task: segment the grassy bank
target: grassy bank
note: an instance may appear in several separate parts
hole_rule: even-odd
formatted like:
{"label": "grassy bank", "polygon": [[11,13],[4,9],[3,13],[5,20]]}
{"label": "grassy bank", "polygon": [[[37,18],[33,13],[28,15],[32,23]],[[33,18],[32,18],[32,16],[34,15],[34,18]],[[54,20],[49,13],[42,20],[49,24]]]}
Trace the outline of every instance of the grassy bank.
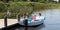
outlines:
{"label": "grassy bank", "polygon": [[[35,11],[39,11],[43,9],[47,9],[54,8],[60,8],[59,4],[60,6],[60,3],[46,3],[34,2],[8,2],[7,4],[3,2],[0,2],[0,18],[2,18],[6,15],[8,14],[6,14],[7,12],[8,7],[9,9],[11,12],[11,18],[16,18],[16,16],[18,13],[22,16],[25,16],[23,15],[27,13],[31,14],[31,12]],[[8,4],[10,6],[7,7]]]}

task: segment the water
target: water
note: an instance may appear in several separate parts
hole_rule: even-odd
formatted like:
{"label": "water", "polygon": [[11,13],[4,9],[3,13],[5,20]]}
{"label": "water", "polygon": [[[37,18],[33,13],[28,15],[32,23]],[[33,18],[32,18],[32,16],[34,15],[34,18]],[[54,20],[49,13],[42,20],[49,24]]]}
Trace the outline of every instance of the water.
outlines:
{"label": "water", "polygon": [[[28,30],[60,30],[60,9],[45,9],[47,10],[43,10],[39,12],[42,13],[43,17],[44,15],[46,19],[45,18],[44,24],[37,27],[28,27]],[[24,30],[24,27],[19,27],[21,28],[17,28],[14,30]],[[38,11],[36,14],[39,13]]]}

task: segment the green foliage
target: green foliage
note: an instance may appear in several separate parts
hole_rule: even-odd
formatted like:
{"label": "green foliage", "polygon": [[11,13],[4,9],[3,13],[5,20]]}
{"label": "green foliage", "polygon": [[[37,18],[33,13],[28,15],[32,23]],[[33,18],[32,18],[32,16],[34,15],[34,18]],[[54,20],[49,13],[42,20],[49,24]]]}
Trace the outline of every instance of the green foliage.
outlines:
{"label": "green foliage", "polygon": [[[26,1],[37,2],[46,2],[48,0],[7,0],[10,1],[16,2],[20,1],[18,2],[22,1]],[[0,0],[1,1],[3,0]]]}
{"label": "green foliage", "polygon": [[0,12],[0,18],[4,18],[4,17],[6,14],[6,12]]}
{"label": "green foliage", "polygon": [[11,18],[16,18],[16,14],[14,13],[12,13],[10,17]]}
{"label": "green foliage", "polygon": [[0,12],[2,12],[5,8],[5,4],[2,2],[0,2]]}
{"label": "green foliage", "polygon": [[[10,9],[11,13],[11,17],[9,18],[16,18],[16,16],[18,13],[22,16],[24,16],[24,14],[29,13],[30,16],[34,11],[40,11],[42,9],[47,9],[53,7],[53,8],[58,7],[60,7],[57,5],[60,5],[60,4],[51,3],[47,3],[35,2],[13,2],[11,1],[7,3],[0,2],[0,18],[3,18],[6,14],[8,7]],[[9,7],[6,6],[9,5]]]}

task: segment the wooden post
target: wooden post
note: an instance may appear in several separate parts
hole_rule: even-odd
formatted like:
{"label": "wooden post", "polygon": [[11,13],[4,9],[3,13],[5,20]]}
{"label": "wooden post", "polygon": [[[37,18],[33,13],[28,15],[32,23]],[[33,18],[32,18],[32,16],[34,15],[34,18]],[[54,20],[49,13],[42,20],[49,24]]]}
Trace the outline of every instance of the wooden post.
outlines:
{"label": "wooden post", "polygon": [[18,13],[18,16],[17,14],[18,22],[20,21],[20,15]]}
{"label": "wooden post", "polygon": [[4,26],[7,27],[7,16],[5,16],[4,19]]}

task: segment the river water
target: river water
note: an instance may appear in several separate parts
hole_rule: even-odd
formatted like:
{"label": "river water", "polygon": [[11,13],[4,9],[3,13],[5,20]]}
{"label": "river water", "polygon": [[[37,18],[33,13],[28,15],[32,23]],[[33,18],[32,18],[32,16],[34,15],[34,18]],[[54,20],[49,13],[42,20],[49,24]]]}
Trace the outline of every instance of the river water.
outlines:
{"label": "river water", "polygon": [[[44,24],[37,27],[28,27],[28,30],[60,30],[60,9],[44,9],[46,10],[42,10],[34,14],[41,13],[42,13],[42,16],[45,16],[46,20],[45,18]],[[19,27],[21,28],[17,28],[14,30],[24,30],[24,27]]]}

